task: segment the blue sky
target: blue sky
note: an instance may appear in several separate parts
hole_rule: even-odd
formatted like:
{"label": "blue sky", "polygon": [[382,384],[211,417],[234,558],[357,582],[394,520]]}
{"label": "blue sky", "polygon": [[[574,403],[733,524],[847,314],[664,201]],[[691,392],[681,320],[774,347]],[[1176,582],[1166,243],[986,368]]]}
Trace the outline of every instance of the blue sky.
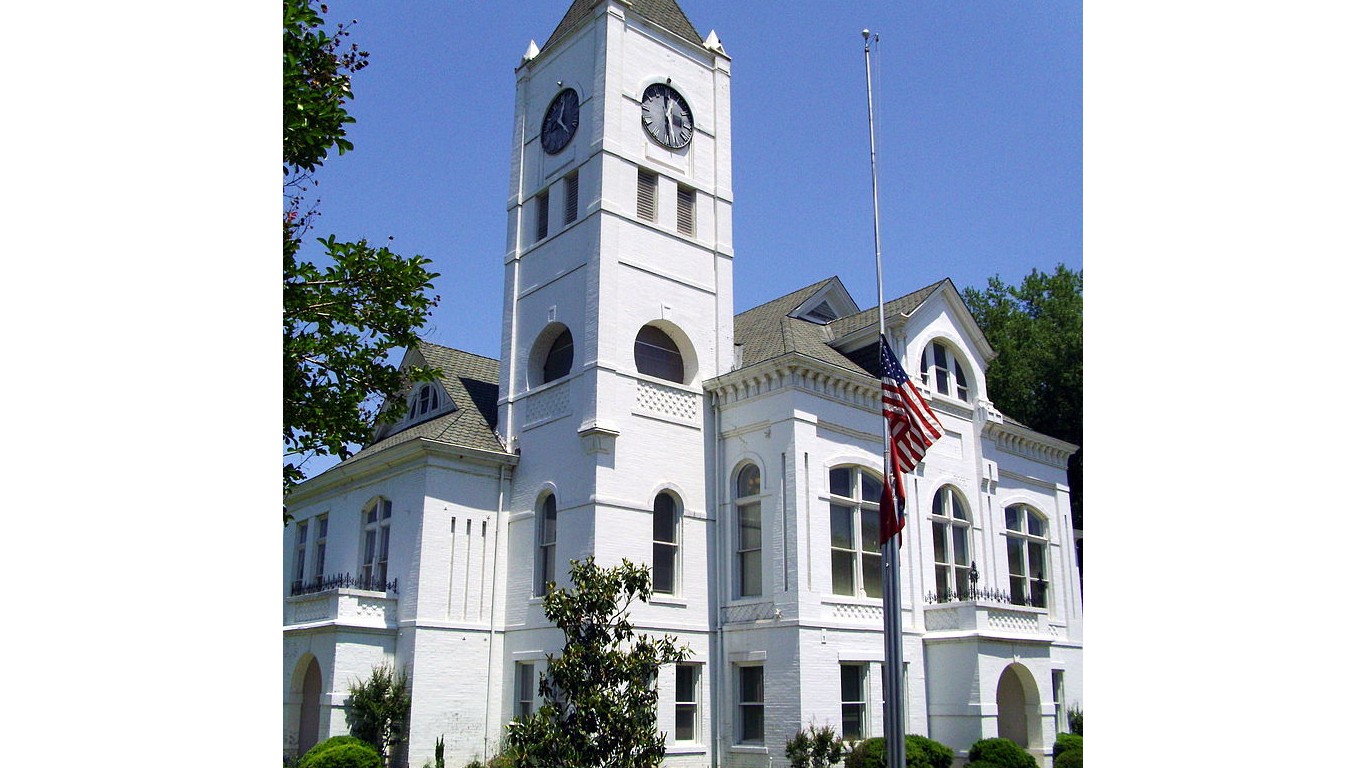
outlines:
{"label": "blue sky", "polygon": [[[948,276],[961,288],[984,285],[992,274],[1014,283],[1034,268],[1082,267],[1082,36],[1080,3],[893,2],[857,3],[682,0],[680,4],[704,38],[714,28],[733,60],[735,301],[737,312],[835,274],[864,308],[876,303],[866,96],[861,30],[868,27],[882,38],[874,58],[882,243],[888,299]],[[315,231],[347,239],[392,237],[395,251],[434,259],[441,302],[426,330],[430,341],[498,357],[515,66],[532,38],[543,45],[570,2],[328,2],[330,21],[358,20],[351,37],[370,53],[371,64],[354,78],[352,153],[329,159],[319,177],[322,216]]]}

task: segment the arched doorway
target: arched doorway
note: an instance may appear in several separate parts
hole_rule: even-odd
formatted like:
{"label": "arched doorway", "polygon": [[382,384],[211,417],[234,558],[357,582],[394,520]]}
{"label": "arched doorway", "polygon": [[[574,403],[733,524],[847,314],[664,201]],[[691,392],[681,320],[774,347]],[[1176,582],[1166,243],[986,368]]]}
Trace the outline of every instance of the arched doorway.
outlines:
{"label": "arched doorway", "polygon": [[300,705],[298,745],[298,753],[300,757],[318,742],[320,722],[320,712],[322,689],[322,677],[320,668],[316,658],[311,658],[304,675]]}
{"label": "arched doorway", "polygon": [[1038,690],[1031,673],[1023,665],[1016,663],[1006,667],[998,682],[996,694],[998,736],[1009,739],[1024,748],[1042,746],[1042,726]]}

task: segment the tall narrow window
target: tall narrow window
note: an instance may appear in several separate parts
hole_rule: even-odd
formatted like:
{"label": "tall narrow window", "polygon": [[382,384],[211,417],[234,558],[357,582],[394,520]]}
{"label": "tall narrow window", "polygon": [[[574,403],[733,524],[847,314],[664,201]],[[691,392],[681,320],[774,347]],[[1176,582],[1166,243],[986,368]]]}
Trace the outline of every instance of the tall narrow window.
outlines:
{"label": "tall narrow window", "polygon": [[313,577],[315,582],[321,582],[324,576],[326,553],[326,544],[328,532],[328,516],[324,514],[316,518],[314,538],[314,566]]}
{"label": "tall narrow window", "polygon": [[553,494],[547,496],[542,503],[538,520],[538,551],[536,566],[535,595],[545,595],[548,585],[554,581],[555,569],[555,553],[557,514],[556,498]]}
{"label": "tall narrow window", "polygon": [[514,719],[528,719],[534,712],[534,699],[536,678],[534,664],[529,662],[518,662],[515,666],[515,683],[516,697],[514,709]]}
{"label": "tall narrow window", "polygon": [[882,595],[879,504],[882,488],[882,481],[870,472],[857,467],[836,467],[829,472],[830,492],[832,590],[835,594],[854,595],[880,599]]}
{"label": "tall narrow window", "polygon": [[572,367],[573,357],[573,338],[570,330],[564,329],[552,344],[547,354],[542,371],[544,384],[568,375]]}
{"label": "tall narrow window", "polygon": [[643,169],[638,169],[637,206],[637,217],[647,221],[654,221],[656,214],[656,198],[658,183],[658,175]]}
{"label": "tall narrow window", "polygon": [[677,219],[678,233],[692,237],[695,233],[695,222],[696,190],[679,185],[677,193]]}
{"label": "tall narrow window", "polygon": [[1007,549],[1010,580],[1011,603],[1043,608],[1048,608],[1047,592],[1048,586],[1046,560],[1048,546],[1046,522],[1042,514],[1019,504],[1008,506],[1005,511],[1007,526]]}
{"label": "tall narrow window", "polygon": [[935,495],[932,510],[933,546],[935,562],[936,587],[941,599],[968,599],[970,592],[969,572],[970,568],[970,520],[965,501],[949,486],[943,486]]}
{"label": "tall narrow window", "polygon": [[764,743],[764,666],[738,666],[737,670],[738,674],[738,718],[739,726],[737,735],[739,743]]}
{"label": "tall narrow window", "polygon": [[683,358],[678,346],[669,335],[656,326],[646,325],[641,328],[636,338],[634,352],[636,367],[640,373],[676,383],[683,383],[685,370]]}
{"label": "tall narrow window", "polygon": [[678,518],[676,500],[668,493],[661,493],[655,498],[653,516],[654,541],[653,546],[654,563],[653,572],[653,588],[656,593],[667,594],[675,594],[678,550]]}
{"label": "tall narrow window", "polygon": [[679,664],[676,668],[675,721],[675,742],[689,742],[698,740],[698,706],[701,671],[701,664]]}
{"label": "tall narrow window", "polygon": [[565,198],[564,221],[566,225],[576,221],[578,217],[579,175],[576,171],[565,176],[564,181]]}
{"label": "tall narrow window", "polygon": [[392,515],[392,502],[382,498],[374,501],[363,512],[364,526],[363,560],[361,570],[362,588],[384,590],[387,582],[387,569],[390,532],[390,519]]}
{"label": "tall narrow window", "polygon": [[740,597],[758,596],[762,593],[761,548],[762,538],[761,505],[758,496],[760,492],[760,474],[756,465],[748,464],[737,475],[736,504],[738,525],[737,548],[737,573],[738,593]]}
{"label": "tall narrow window", "polygon": [[309,525],[307,520],[301,520],[296,525],[295,560],[293,578],[290,590],[296,592],[302,588],[305,574],[305,562],[307,550],[308,529]]}
{"label": "tall narrow window", "polygon": [[867,706],[866,686],[867,664],[840,664],[842,723],[842,737],[847,740],[858,740],[864,738]]}
{"label": "tall narrow window", "polygon": [[943,343],[936,341],[927,345],[922,355],[920,370],[922,382],[927,386],[932,387],[937,393],[964,401],[968,400],[968,379],[956,356]]}
{"label": "tall narrow window", "polygon": [[546,238],[548,234],[549,216],[549,194],[547,190],[536,195],[535,199],[536,219],[536,241]]}

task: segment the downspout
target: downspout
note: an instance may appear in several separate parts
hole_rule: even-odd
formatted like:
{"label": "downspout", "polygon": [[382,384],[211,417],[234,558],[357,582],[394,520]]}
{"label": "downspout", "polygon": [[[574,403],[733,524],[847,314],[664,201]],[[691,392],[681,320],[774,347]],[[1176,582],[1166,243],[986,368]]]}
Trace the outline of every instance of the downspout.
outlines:
{"label": "downspout", "polygon": [[720,709],[722,682],[724,678],[724,641],[722,621],[723,582],[725,556],[722,550],[721,505],[726,485],[721,452],[722,445],[718,391],[710,392],[714,437],[714,492],[712,525],[710,531],[714,556],[713,567],[713,582],[715,586],[714,620],[713,647],[711,671],[712,684],[710,688],[712,733],[711,768],[720,768],[721,728],[722,719]]}
{"label": "downspout", "polygon": [[488,656],[486,676],[486,703],[484,737],[484,763],[490,759],[489,751],[490,729],[493,719],[491,708],[494,700],[492,683],[496,626],[495,619],[498,602],[496,597],[497,587],[501,580],[498,573],[500,533],[504,512],[507,465],[499,464],[498,501],[496,511],[494,532],[492,582],[489,613],[488,646]]}

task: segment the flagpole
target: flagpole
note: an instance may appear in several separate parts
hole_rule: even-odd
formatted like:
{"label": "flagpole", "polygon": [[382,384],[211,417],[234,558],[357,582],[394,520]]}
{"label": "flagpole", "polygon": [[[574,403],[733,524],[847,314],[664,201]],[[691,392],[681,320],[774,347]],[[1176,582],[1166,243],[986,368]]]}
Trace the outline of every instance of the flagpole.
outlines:
{"label": "flagpole", "polygon": [[[900,768],[905,764],[905,731],[903,683],[903,652],[899,565],[899,534],[890,538],[881,545],[884,643],[885,663],[883,669],[883,729],[886,751],[886,766]],[[876,42],[878,37],[865,28],[862,33],[865,42],[864,51],[867,91],[873,210],[873,228],[876,268],[880,346],[886,334],[878,202],[878,188],[869,36]],[[888,421],[882,417],[883,435],[884,483],[893,482]]]}

